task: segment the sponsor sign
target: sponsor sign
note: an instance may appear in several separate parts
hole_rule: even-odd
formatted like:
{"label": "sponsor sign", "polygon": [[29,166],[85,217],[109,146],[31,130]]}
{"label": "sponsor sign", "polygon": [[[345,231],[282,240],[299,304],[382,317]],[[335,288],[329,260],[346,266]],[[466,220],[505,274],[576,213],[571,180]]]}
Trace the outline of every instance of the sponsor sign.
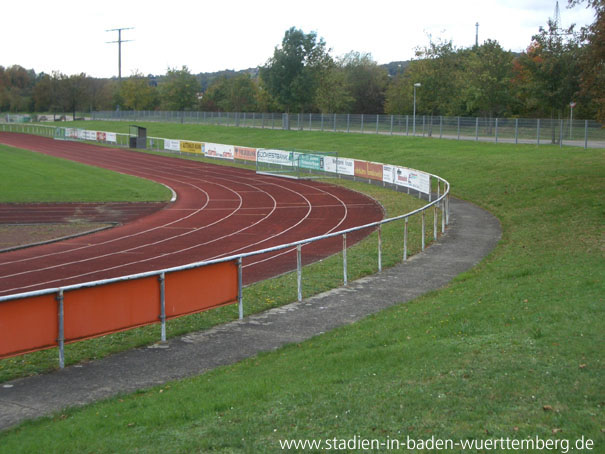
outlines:
{"label": "sponsor sign", "polygon": [[166,150],[177,151],[181,151],[180,142],[179,140],[168,139],[164,139],[164,149]]}
{"label": "sponsor sign", "polygon": [[388,165],[383,165],[383,181],[387,183],[394,183],[395,179],[395,167]]}
{"label": "sponsor sign", "polygon": [[297,159],[298,153],[280,150],[270,149],[258,149],[257,152],[257,161],[259,162],[275,164],[292,167],[294,166],[295,159]]}
{"label": "sponsor sign", "polygon": [[428,194],[430,191],[430,175],[426,173],[420,171],[412,170],[410,169],[408,178],[410,187],[424,193]]}
{"label": "sponsor sign", "polygon": [[106,142],[117,143],[117,134],[112,132],[106,132],[105,134],[106,138]]}
{"label": "sponsor sign", "polygon": [[324,169],[328,172],[351,176],[354,175],[354,166],[355,160],[346,158],[324,157]]}
{"label": "sponsor sign", "polygon": [[92,141],[96,141],[97,139],[97,132],[95,131],[85,130],[84,132],[85,140]]}
{"label": "sponsor sign", "polygon": [[209,157],[214,157],[224,159],[228,159],[233,160],[235,155],[235,147],[231,145],[227,145],[210,143],[205,143],[204,149],[205,151],[205,155]]}
{"label": "sponsor sign", "polygon": [[250,161],[256,161],[257,155],[257,148],[252,148],[236,146],[235,145],[234,150],[235,159]]}
{"label": "sponsor sign", "polygon": [[77,129],[77,139],[86,140],[86,131],[82,129]]}
{"label": "sponsor sign", "polygon": [[96,134],[96,140],[100,142],[105,142],[106,140],[106,134],[107,133],[98,131]]}
{"label": "sponsor sign", "polygon": [[397,167],[395,169],[395,184],[417,190],[424,193],[428,194],[430,190],[430,175],[426,173],[412,169]]}
{"label": "sponsor sign", "polygon": [[383,181],[383,164],[379,163],[368,162],[367,165],[367,170],[368,178],[379,181]]}
{"label": "sponsor sign", "polygon": [[363,161],[355,160],[354,165],[354,175],[360,177],[364,178],[368,178],[368,163],[367,161]]}
{"label": "sponsor sign", "polygon": [[187,153],[203,154],[203,152],[202,143],[198,142],[180,141],[180,151]]}
{"label": "sponsor sign", "polygon": [[310,154],[305,153],[298,156],[299,163],[299,167],[302,168],[316,170],[324,170],[324,156],[320,155]]}

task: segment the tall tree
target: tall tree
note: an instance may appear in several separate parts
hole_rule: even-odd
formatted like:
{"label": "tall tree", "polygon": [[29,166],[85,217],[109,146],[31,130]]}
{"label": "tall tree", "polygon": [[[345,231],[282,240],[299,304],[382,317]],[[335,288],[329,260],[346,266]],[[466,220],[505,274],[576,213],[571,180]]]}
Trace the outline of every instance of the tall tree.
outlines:
{"label": "tall tree", "polygon": [[513,54],[503,49],[497,41],[487,40],[485,43],[467,52],[463,71],[465,83],[463,89],[467,113],[478,114],[490,117],[504,115],[513,103],[513,99],[510,88],[510,82],[512,77],[513,59]]}
{"label": "tall tree", "polygon": [[317,89],[315,103],[318,109],[323,113],[337,113],[350,112],[354,101],[351,91],[352,90],[343,67],[332,62],[321,72]]}
{"label": "tall tree", "polygon": [[582,28],[581,33],[581,38],[583,45],[580,61],[581,74],[580,93],[585,99],[590,100],[596,105],[596,116],[598,121],[605,125],[605,0],[569,0],[570,7],[585,3],[587,7],[593,8],[595,13],[595,19],[593,23],[587,27]]}
{"label": "tall tree", "polygon": [[122,81],[120,88],[120,93],[124,108],[135,110],[151,110],[155,108],[158,102],[157,95],[157,89],[151,86],[147,77],[138,72],[136,72],[127,79]]}
{"label": "tall tree", "polygon": [[200,86],[196,77],[191,74],[187,66],[183,66],[180,70],[174,69],[168,69],[165,79],[158,88],[160,89],[161,101],[163,108],[170,110],[175,110],[182,111],[191,109],[198,103],[198,94],[200,91]]}
{"label": "tall tree", "polygon": [[351,113],[383,113],[384,109],[385,93],[388,81],[388,73],[386,69],[378,65],[372,58],[371,54],[365,54],[357,52],[350,52],[343,57],[340,63],[344,69],[353,100],[351,108]]}
{"label": "tall tree", "polygon": [[572,29],[562,32],[554,21],[548,20],[548,28],[541,28],[540,32],[533,36],[531,45],[519,58],[516,67],[517,75],[515,81],[520,87],[519,92],[529,108],[533,107],[537,115],[548,115],[552,118],[561,117],[569,104],[575,98],[579,91],[580,69],[578,58],[580,54],[578,40],[574,37]]}
{"label": "tall tree", "polygon": [[325,42],[317,37],[315,32],[306,33],[293,27],[286,31],[280,48],[276,47],[272,58],[261,68],[260,75],[267,90],[287,112],[294,111],[313,110],[316,92],[321,72],[325,70],[326,66],[331,59],[326,48]]}

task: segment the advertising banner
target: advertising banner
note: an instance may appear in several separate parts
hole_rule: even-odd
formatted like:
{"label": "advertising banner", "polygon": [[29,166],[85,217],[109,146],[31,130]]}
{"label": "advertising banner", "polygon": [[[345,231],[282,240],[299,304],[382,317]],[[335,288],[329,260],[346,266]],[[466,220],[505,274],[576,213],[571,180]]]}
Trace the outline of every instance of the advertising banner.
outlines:
{"label": "advertising banner", "polygon": [[107,132],[105,134],[106,138],[106,142],[117,143],[117,133]]}
{"label": "advertising banner", "polygon": [[105,142],[106,140],[106,134],[107,133],[98,131],[96,134],[96,140],[100,142]]}
{"label": "advertising banner", "polygon": [[369,162],[367,164],[367,170],[368,178],[379,181],[383,181],[383,164],[379,163]]}
{"label": "advertising banner", "polygon": [[188,153],[203,154],[203,150],[202,143],[198,142],[180,141],[180,151]]}
{"label": "advertising banner", "polygon": [[324,156],[320,155],[310,154],[303,153],[298,156],[299,163],[299,167],[302,168],[314,170],[324,170]]}
{"label": "advertising banner", "polygon": [[97,139],[97,133],[96,131],[84,130],[85,140],[94,141],[98,140]]}
{"label": "advertising banner", "polygon": [[333,173],[337,173],[343,175],[347,175],[351,176],[354,175],[354,160],[352,159],[345,158],[325,157],[324,162],[324,167],[325,171]]}
{"label": "advertising banner", "polygon": [[86,131],[82,129],[77,129],[77,138],[81,140],[86,140]]}
{"label": "advertising banner", "polygon": [[280,165],[284,166],[293,167],[294,163],[297,158],[298,153],[287,151],[271,149],[258,149],[257,152],[257,161],[260,162]]}
{"label": "advertising banner", "polygon": [[394,183],[395,179],[395,169],[393,166],[387,165],[383,165],[383,181],[387,183]]}
{"label": "advertising banner", "polygon": [[164,139],[164,149],[174,151],[180,151],[181,149],[179,140],[168,139]]}
{"label": "advertising banner", "polygon": [[426,173],[412,169],[397,167],[395,169],[395,184],[413,189],[428,194],[430,190],[430,175]]}
{"label": "advertising banner", "polygon": [[429,194],[430,190],[430,175],[426,173],[419,171],[409,169],[408,179],[410,187],[426,194]]}
{"label": "advertising banner", "polygon": [[368,178],[368,163],[367,161],[363,161],[355,160],[354,163],[354,175],[358,177],[367,178]]}
{"label": "advertising banner", "polygon": [[211,157],[233,160],[235,153],[234,146],[230,145],[217,144],[213,143],[205,143],[204,150],[206,156]]}
{"label": "advertising banner", "polygon": [[256,161],[257,154],[257,150],[258,149],[254,148],[235,146],[234,151],[235,159],[250,161]]}

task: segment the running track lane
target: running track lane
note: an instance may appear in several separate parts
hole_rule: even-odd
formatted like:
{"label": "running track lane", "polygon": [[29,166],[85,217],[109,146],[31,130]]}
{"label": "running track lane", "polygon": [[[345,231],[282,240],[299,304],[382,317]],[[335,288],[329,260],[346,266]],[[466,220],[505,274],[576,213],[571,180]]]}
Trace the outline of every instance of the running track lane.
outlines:
{"label": "running track lane", "polygon": [[[160,269],[255,250],[298,240],[379,220],[383,217],[382,208],[376,201],[362,194],[340,187],[313,181],[302,181],[259,175],[252,171],[132,151],[11,133],[0,133],[0,143],[38,152],[149,179],[170,186],[177,195],[177,200],[158,211],[122,226],[78,238],[0,254],[0,295],[4,295]],[[244,260],[244,284],[281,274],[296,267],[296,255],[294,250],[257,256]],[[339,251],[343,240],[336,238],[303,247],[303,263],[315,261]],[[353,244],[371,232],[367,231],[347,236],[348,244]]]}

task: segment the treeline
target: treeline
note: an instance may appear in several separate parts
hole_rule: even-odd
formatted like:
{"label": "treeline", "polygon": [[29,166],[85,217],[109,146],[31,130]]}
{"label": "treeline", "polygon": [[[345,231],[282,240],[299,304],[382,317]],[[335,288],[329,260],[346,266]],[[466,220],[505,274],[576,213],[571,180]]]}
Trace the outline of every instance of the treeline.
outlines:
{"label": "treeline", "polygon": [[412,61],[380,66],[369,54],[351,52],[341,57],[333,57],[325,42],[313,32],[309,33],[293,28],[287,30],[282,41],[266,64],[256,71],[228,72],[212,77],[191,74],[187,67],[169,69],[166,75],[154,77],[135,74],[123,80],[90,78],[86,75],[42,74],[16,66],[0,69],[0,111],[71,112],[95,110],[199,110],[207,111],[361,113],[407,114],[412,112],[416,92],[416,114],[433,115],[503,117],[507,116],[556,118],[569,115],[570,103],[575,103],[574,118],[595,118],[605,124],[605,0],[569,0],[571,6],[584,3],[595,11],[595,22],[582,30],[562,30],[552,20],[535,35],[525,52],[517,54],[504,50],[498,42],[490,40],[469,48],[456,48],[451,41],[431,41],[427,46],[416,49],[416,57]]}

